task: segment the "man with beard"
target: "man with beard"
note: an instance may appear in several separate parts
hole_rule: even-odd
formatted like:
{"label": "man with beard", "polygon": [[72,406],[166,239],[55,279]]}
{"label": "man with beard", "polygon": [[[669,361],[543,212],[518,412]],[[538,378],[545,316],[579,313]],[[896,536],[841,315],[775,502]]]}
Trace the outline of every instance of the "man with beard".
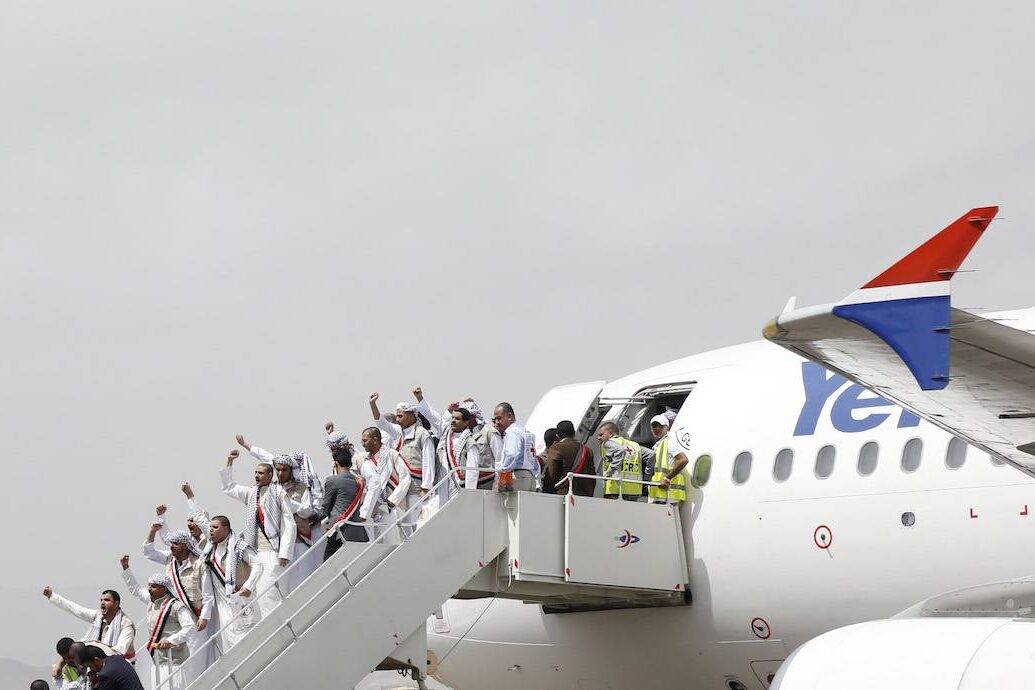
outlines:
{"label": "man with beard", "polygon": [[[189,657],[187,641],[190,632],[195,629],[194,619],[186,606],[172,594],[173,582],[167,573],[161,572],[150,575],[146,589],[140,586],[133,580],[135,587],[131,586],[130,591],[148,606],[146,615],[148,636],[146,648],[152,656],[151,688],[156,688],[168,679],[174,677],[165,687],[174,690],[185,687],[189,681],[179,670]],[[128,572],[128,555],[125,559],[124,577]]]}
{"label": "man with beard", "polygon": [[94,640],[99,641],[113,648],[126,657],[127,661],[132,661],[136,655],[133,643],[135,635],[135,626],[131,618],[125,615],[121,609],[120,595],[113,590],[105,590],[101,593],[99,609],[90,609],[68,600],[53,592],[52,587],[48,586],[43,589],[43,595],[59,608],[90,624],[83,639],[90,641]]}

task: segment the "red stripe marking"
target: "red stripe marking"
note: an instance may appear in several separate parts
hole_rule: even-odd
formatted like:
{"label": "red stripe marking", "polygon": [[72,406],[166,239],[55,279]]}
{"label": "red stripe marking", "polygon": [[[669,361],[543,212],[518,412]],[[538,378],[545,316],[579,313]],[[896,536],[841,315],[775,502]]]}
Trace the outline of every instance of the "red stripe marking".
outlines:
{"label": "red stripe marking", "polygon": [[962,263],[989,224],[995,217],[999,210],[997,206],[973,208],[862,287],[868,288],[941,281],[949,280]]}

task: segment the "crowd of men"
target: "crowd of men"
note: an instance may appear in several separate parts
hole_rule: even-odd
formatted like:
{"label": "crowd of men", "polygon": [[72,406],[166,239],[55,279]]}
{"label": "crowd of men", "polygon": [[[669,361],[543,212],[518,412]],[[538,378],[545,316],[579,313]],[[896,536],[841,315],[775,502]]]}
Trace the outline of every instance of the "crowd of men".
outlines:
{"label": "crowd of men", "polygon": [[[198,505],[190,483],[181,486],[189,512],[184,529],[170,529],[165,520],[166,505],[159,505],[143,544],[143,556],[160,566],[141,586],[126,554],[119,560],[126,589],[145,604],[144,649],[152,658],[151,687],[184,688],[224,652],[235,645],[252,627],[345,542],[365,542],[376,539],[407,539],[418,527],[419,521],[461,489],[532,491],[589,496],[596,494],[598,469],[593,450],[576,438],[575,424],[565,419],[544,433],[542,452],[507,401],[496,405],[489,420],[470,397],[436,410],[416,387],[413,402],[400,402],[391,413],[380,412],[377,392],[368,397],[374,424],[362,430],[359,454],[347,435],[328,421],[326,442],[333,462],[330,476],[322,481],[306,452],[272,453],[236,435],[237,444],[256,459],[252,484],[237,483],[233,473],[239,450],[230,450],[220,476],[223,492],[246,506],[242,517],[211,516]],[[78,641],[66,636],[58,640],[52,676],[58,688],[90,688],[98,690],[143,690],[135,668],[137,624],[122,611],[120,594],[110,588],[101,593],[99,608],[92,609],[63,598],[47,586],[42,592],[51,602],[89,625]],[[605,422],[597,428],[604,498],[669,503],[686,499],[684,471],[688,460],[667,435],[676,411],[669,410],[652,418],[650,426],[656,442],[650,449],[622,436],[615,422]],[[40,690],[50,685],[39,679],[31,687]]]}

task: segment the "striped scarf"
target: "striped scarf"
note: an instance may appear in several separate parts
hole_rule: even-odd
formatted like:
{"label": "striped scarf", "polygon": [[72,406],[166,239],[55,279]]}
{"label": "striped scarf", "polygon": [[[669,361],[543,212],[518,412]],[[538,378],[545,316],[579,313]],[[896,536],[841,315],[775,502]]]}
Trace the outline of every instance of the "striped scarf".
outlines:
{"label": "striped scarf", "polygon": [[279,484],[271,483],[267,487],[260,506],[258,499],[260,487],[256,485],[250,489],[248,504],[249,510],[244,535],[245,542],[254,548],[258,547],[257,535],[259,527],[259,514],[261,506],[263,518],[261,527],[274,549],[279,549],[280,535],[279,531],[282,518],[282,505],[283,489]]}
{"label": "striped scarf", "polygon": [[207,567],[223,588],[227,596],[235,592],[237,585],[237,567],[242,554],[249,548],[245,540],[235,533],[231,533],[227,539],[227,566],[225,570],[217,554],[217,544],[210,542],[203,555]]}
{"label": "striped scarf", "polygon": [[[187,585],[179,571],[178,561],[174,557],[170,556],[168,566],[168,573],[172,584],[171,591],[174,597],[183,603],[193,615],[196,620],[201,612],[201,607],[190,600],[187,591]],[[191,564],[194,569],[200,567],[196,560],[195,563]],[[190,564],[189,559],[185,562]]]}
{"label": "striped scarf", "polygon": [[[98,641],[111,647],[115,646],[121,633],[124,615],[121,608],[115,615],[104,631],[104,639],[101,638],[101,629],[103,622],[103,615],[99,610],[95,617],[87,634],[85,639]],[[131,661],[135,658],[135,653],[132,642],[124,655],[127,661]]]}

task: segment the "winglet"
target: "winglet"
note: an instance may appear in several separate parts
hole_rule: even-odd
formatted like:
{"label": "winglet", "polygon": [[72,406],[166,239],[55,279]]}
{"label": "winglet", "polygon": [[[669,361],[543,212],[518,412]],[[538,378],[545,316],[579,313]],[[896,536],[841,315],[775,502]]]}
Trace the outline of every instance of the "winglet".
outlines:
{"label": "winglet", "polygon": [[863,289],[949,280],[962,263],[984,231],[995,217],[999,210],[997,205],[972,209],[863,286]]}
{"label": "winglet", "polygon": [[923,390],[941,390],[949,383],[949,334],[950,312],[949,282],[998,211],[997,206],[972,209],[832,308],[833,314],[868,329],[893,349],[908,367]]}

